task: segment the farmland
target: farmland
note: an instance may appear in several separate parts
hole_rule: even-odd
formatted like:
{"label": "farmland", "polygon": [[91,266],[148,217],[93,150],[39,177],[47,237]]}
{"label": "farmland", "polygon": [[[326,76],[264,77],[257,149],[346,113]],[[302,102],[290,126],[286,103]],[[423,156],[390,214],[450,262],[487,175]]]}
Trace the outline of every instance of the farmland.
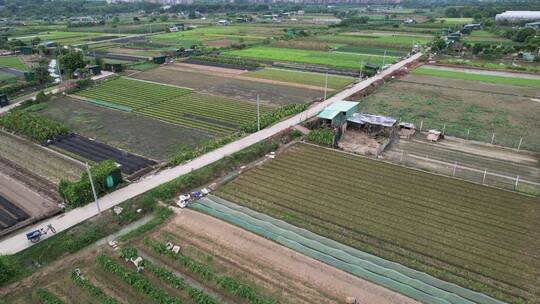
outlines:
{"label": "farmland", "polygon": [[515,77],[506,77],[482,74],[473,72],[474,70],[470,72],[464,72],[454,71],[425,67],[421,67],[416,69],[411,73],[418,75],[424,75],[464,80],[486,82],[498,84],[525,86],[540,88],[540,79],[535,79],[523,78],[518,75]]}
{"label": "farmland", "polygon": [[112,81],[108,81],[82,92],[77,94],[81,96],[120,105],[125,106],[135,111],[159,102],[180,96],[192,92],[188,89],[184,89],[167,86],[160,86],[160,85],[121,78]]}
{"label": "farmland", "polygon": [[[271,79],[263,83],[257,81],[249,75],[252,73],[243,73],[245,71],[190,64],[183,64],[179,63],[155,69],[132,76],[138,79],[154,81],[178,86],[191,88],[199,93],[212,95],[232,99],[256,102],[258,94],[260,101],[271,106],[280,105],[284,105],[292,103],[303,103],[311,101],[322,96],[321,87],[316,90],[299,86],[291,86],[295,84],[286,85],[283,83],[276,84]],[[241,77],[245,75],[249,77]],[[324,79],[322,84],[324,87]]]}
{"label": "farmland", "polygon": [[54,184],[58,184],[61,179],[68,179],[73,180],[77,179],[82,171],[82,166],[74,162],[68,160],[58,155],[19,138],[7,134],[2,131],[0,134],[0,155],[19,166],[36,174]]}
{"label": "farmland", "polygon": [[[227,51],[225,54],[267,61],[277,61],[294,62],[306,64],[315,64],[345,70],[351,70],[356,71],[360,69],[362,63],[382,64],[383,60],[383,55],[375,55],[340,52],[330,52],[307,50],[284,48],[280,48],[261,46],[240,50]],[[386,56],[387,63],[391,62],[394,58],[390,56]]]}
{"label": "farmland", "polygon": [[[237,303],[295,303],[326,303],[335,302],[349,294],[355,294],[385,304],[395,301],[402,303],[415,303],[410,300],[358,279],[304,256],[291,255],[289,250],[234,226],[193,211],[187,210],[178,214],[163,227],[146,237],[139,237],[121,244],[121,251],[113,251],[103,246],[90,249],[52,264],[42,269],[29,283],[1,291],[2,299],[10,303],[38,303],[44,292],[64,303],[164,303]],[[120,257],[120,253],[128,257],[139,255],[144,258],[144,270],[137,274],[132,263]],[[164,249],[166,241],[181,245],[181,250],[178,255]],[[221,232],[230,235],[228,243],[218,236]],[[72,273],[78,268],[84,279]]]}
{"label": "farmland", "polygon": [[121,111],[117,111],[102,107],[98,107],[80,101],[65,97],[66,98],[57,98],[49,102],[48,106],[36,114],[59,122],[67,126],[73,131],[84,136],[95,138],[112,146],[157,160],[166,160],[175,152],[178,147],[196,144],[203,140],[213,137],[208,133],[167,123],[140,115],[134,115]]}
{"label": "farmland", "polygon": [[540,217],[540,207],[538,199],[430,174],[304,144],[299,144],[291,148],[276,159],[246,173],[217,191],[217,195],[229,200],[356,248],[421,271],[462,286],[510,302],[523,298],[534,302],[538,297],[538,261],[532,257],[540,245],[535,224]]}
{"label": "farmland", "polygon": [[[423,129],[441,129],[445,126],[446,134],[462,138],[466,138],[489,142],[495,132],[494,143],[510,147],[516,148],[521,136],[523,139],[522,148],[540,152],[540,139],[539,134],[535,129],[539,127],[537,118],[539,114],[537,102],[530,99],[538,96],[538,90],[532,87],[516,86],[421,75],[413,73],[384,85],[373,94],[367,97],[358,100],[363,111],[388,115],[418,125],[423,121]],[[466,76],[470,75],[474,77],[478,75],[462,73]]]}
{"label": "farmland", "polygon": [[27,67],[20,58],[16,56],[0,56],[0,67],[4,67],[11,68],[22,71],[25,71],[29,69]]}
{"label": "farmland", "polygon": [[[324,87],[325,83],[325,75],[320,73],[299,72],[291,70],[267,68],[249,73],[245,76],[251,77],[274,80],[297,83],[315,86]],[[340,89],[351,83],[354,79],[350,77],[328,75],[328,88],[335,89]]]}
{"label": "farmland", "polygon": [[[101,102],[111,103],[112,107],[119,106],[127,110],[175,124],[192,128],[220,135],[232,132],[241,124],[252,121],[256,118],[256,106],[252,104],[216,96],[194,93],[190,89],[186,89],[159,84],[121,78],[103,84],[79,93],[80,96]],[[263,113],[271,109],[263,105],[260,109]]]}

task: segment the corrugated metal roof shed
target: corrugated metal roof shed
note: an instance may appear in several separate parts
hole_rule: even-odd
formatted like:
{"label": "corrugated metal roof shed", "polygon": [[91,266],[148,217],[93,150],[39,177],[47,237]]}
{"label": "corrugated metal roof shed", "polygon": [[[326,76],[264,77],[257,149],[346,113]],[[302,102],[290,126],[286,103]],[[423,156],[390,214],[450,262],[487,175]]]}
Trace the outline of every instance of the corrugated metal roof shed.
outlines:
{"label": "corrugated metal roof shed", "polygon": [[393,119],[393,118],[380,115],[376,115],[359,113],[359,114],[355,115],[352,117],[348,118],[348,121],[351,122],[361,124],[366,124],[366,123],[374,125],[380,125],[386,127],[391,127],[396,123],[396,119]]}
{"label": "corrugated metal roof shed", "polygon": [[324,110],[318,114],[318,118],[327,119],[331,120],[341,112],[337,110],[328,109],[326,109]]}
{"label": "corrugated metal roof shed", "polygon": [[337,101],[328,106],[325,110],[334,110],[342,112],[347,112],[352,109],[358,106],[359,104],[358,102],[342,101]]}

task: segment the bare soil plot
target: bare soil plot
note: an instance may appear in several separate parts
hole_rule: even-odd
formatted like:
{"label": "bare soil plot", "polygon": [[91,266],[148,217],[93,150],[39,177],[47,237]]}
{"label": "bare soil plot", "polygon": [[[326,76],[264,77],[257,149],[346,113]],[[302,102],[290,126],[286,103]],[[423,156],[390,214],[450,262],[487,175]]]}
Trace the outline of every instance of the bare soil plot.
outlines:
{"label": "bare soil plot", "polygon": [[193,145],[203,140],[213,138],[211,134],[193,129],[162,122],[158,120],[139,115],[135,115],[89,104],[67,97],[62,97],[54,100],[49,103],[48,107],[37,113],[40,115],[62,123],[78,134],[97,139],[112,146],[157,160],[167,160],[179,147]]}
{"label": "bare soil plot", "polygon": [[238,75],[239,71],[229,73],[230,69],[224,69],[227,71],[220,71],[224,68],[206,67],[212,74],[205,72],[201,72],[192,67],[186,67],[178,65],[163,67],[134,75],[134,78],[154,81],[191,88],[199,92],[254,102],[259,94],[261,101],[276,105],[281,105],[293,103],[300,103],[309,102],[323,95],[320,90],[312,90],[289,86],[279,85],[254,81],[241,80],[232,78]]}
{"label": "bare soil plot", "polygon": [[539,283],[540,265],[536,256],[540,247],[540,231],[537,224],[540,219],[540,200],[536,198],[418,171],[390,164],[300,143],[272,160],[242,175],[216,192],[218,196],[361,250],[427,273],[439,278],[505,301],[514,302],[520,298],[535,302],[540,296]]}
{"label": "bare soil plot", "polygon": [[75,180],[79,178],[83,169],[80,164],[70,160],[51,151],[47,151],[41,147],[27,141],[11,135],[0,130],[0,155],[4,158],[36,174],[52,183],[57,184],[63,179]]}
{"label": "bare soil plot", "polygon": [[355,296],[363,303],[417,303],[415,301],[396,293],[353,276],[286,248],[264,238],[213,217],[188,209],[184,209],[161,231],[153,236],[172,234],[174,239],[185,246],[192,256],[201,255],[201,259],[211,260],[213,265],[218,269],[235,269],[227,271],[231,275],[247,278],[264,286],[266,292],[272,293],[280,303],[341,303],[346,296]]}
{"label": "bare soil plot", "polygon": [[[195,292],[212,297],[216,302],[202,302],[231,304],[246,303],[341,303],[345,296],[356,295],[365,303],[418,303],[403,296],[354,277],[239,228],[195,211],[184,210],[177,213],[160,229],[151,233],[149,238],[139,238],[119,245],[123,248],[132,247],[148,262],[140,273],[136,273],[133,264],[119,257],[118,253],[102,246],[86,250],[74,255],[68,256],[43,268],[22,281],[0,289],[1,298],[10,303],[39,303],[35,290],[41,287],[66,303],[98,303],[98,299],[75,283],[70,276],[77,267],[88,282],[99,289],[106,297],[114,299],[121,303],[135,303],[148,304],[157,302],[155,297],[172,299],[166,303],[198,303],[191,295]],[[166,240],[181,245],[181,252],[176,256],[159,250]],[[235,287],[236,282],[244,284],[242,288]],[[250,294],[251,300],[241,296]]]}
{"label": "bare soil plot", "polygon": [[0,175],[0,235],[4,234],[28,224],[36,220],[47,217],[59,211],[58,203],[43,197],[28,187],[2,173]]}
{"label": "bare soil plot", "polygon": [[528,92],[526,87],[517,87],[505,85],[496,85],[479,82],[412,75],[408,75],[399,80],[387,83],[370,96],[359,99],[361,109],[366,112],[392,116],[403,121],[415,123],[418,127],[423,120],[423,129],[445,129],[448,135],[467,139],[467,133],[470,133],[468,138],[490,143],[495,132],[494,144],[516,148],[522,136],[523,138],[522,149],[540,151],[540,121],[536,118],[540,117],[540,104],[529,97],[522,97],[525,92],[537,97],[538,90]]}

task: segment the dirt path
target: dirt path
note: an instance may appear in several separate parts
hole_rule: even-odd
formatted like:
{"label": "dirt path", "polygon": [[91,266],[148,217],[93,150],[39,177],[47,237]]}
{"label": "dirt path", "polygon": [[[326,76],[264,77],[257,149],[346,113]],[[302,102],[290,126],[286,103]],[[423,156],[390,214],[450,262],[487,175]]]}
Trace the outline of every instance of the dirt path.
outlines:
{"label": "dirt path", "polygon": [[466,68],[454,67],[435,65],[425,65],[425,67],[432,69],[449,71],[466,73],[473,74],[477,74],[495,76],[503,77],[520,78],[529,79],[540,80],[540,75],[527,74],[523,73],[516,73],[500,71],[473,69]]}
{"label": "dirt path", "polygon": [[193,241],[208,239],[213,241],[222,250],[233,253],[242,259],[256,261],[259,266],[284,274],[297,282],[321,291],[335,298],[343,299],[347,296],[355,296],[363,303],[418,303],[413,300],[385,288],[351,275],[289,249],[264,238],[212,217],[192,210],[183,209],[167,227],[174,232],[183,231],[194,235]]}

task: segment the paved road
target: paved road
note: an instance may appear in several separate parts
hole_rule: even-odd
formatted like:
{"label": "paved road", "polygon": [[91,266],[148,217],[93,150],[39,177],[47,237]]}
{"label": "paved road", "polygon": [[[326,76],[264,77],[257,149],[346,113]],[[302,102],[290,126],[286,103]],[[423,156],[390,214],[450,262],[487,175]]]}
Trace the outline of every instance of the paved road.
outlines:
{"label": "paved road", "polygon": [[[0,115],[16,107],[21,103],[36,96],[39,91],[37,92],[33,92],[29,94],[19,97],[15,99],[11,100],[9,105],[5,107],[0,107]],[[46,89],[46,94],[57,89],[58,87],[59,86],[54,86]]]}
{"label": "paved road", "polygon": [[460,72],[464,73],[475,74],[495,76],[515,78],[520,78],[529,79],[540,80],[540,75],[529,74],[525,73],[517,73],[501,71],[484,70],[478,69],[474,69],[457,67],[453,67],[434,65],[429,65],[429,64],[424,66],[433,69],[449,71]]}
{"label": "paved road", "polygon": [[[155,175],[149,176],[138,182],[132,184],[100,198],[99,202],[102,210],[107,210],[129,199],[146,192],[162,184],[173,180],[192,171],[203,167],[250,146],[304,121],[316,115],[331,103],[345,99],[406,65],[418,59],[422,54],[417,54],[390,67],[378,75],[358,83],[352,87],[343,91],[324,101],[311,107],[305,111],[265,129],[247,136],[181,165],[161,171]],[[55,227],[58,232],[63,231],[80,223],[98,214],[95,203],[84,206],[41,222],[29,228],[12,235],[0,241],[0,254],[12,254],[24,250],[34,244],[26,240],[26,232],[51,224]]]}

